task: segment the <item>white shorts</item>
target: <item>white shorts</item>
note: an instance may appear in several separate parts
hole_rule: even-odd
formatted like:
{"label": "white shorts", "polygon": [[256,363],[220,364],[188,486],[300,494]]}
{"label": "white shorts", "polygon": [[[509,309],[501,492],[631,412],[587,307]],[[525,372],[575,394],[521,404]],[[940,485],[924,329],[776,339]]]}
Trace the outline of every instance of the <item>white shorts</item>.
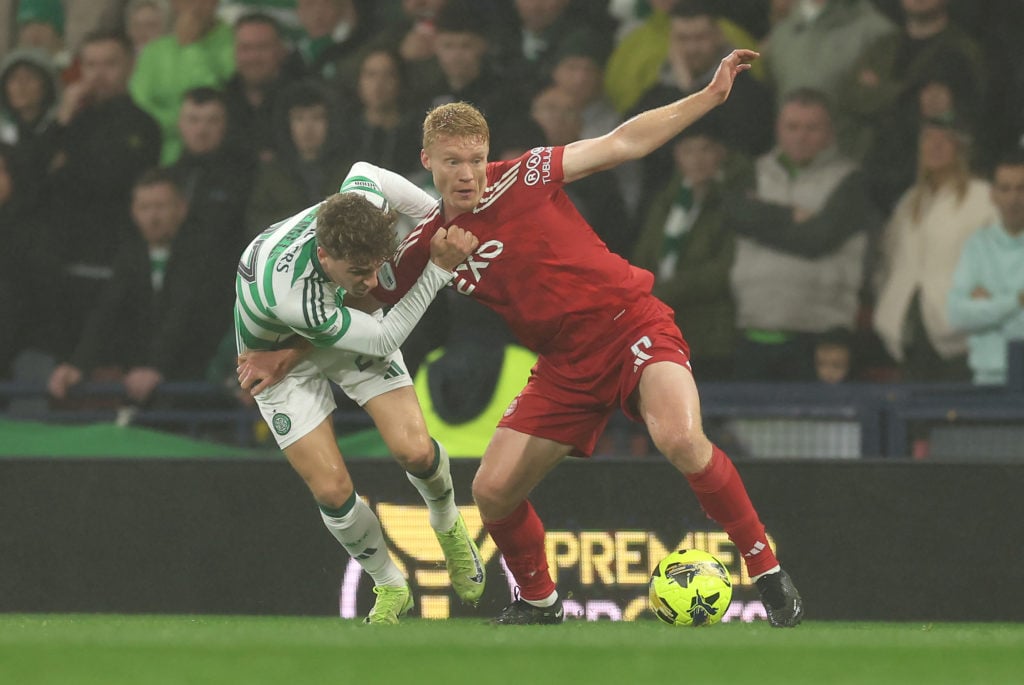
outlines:
{"label": "white shorts", "polygon": [[336,404],[330,382],[338,384],[343,392],[360,406],[378,396],[395,389],[413,385],[401,354],[398,350],[385,358],[373,357],[330,349],[314,351],[294,368],[283,380],[260,393],[255,399],[280,448],[284,449],[310,432],[335,410]]}

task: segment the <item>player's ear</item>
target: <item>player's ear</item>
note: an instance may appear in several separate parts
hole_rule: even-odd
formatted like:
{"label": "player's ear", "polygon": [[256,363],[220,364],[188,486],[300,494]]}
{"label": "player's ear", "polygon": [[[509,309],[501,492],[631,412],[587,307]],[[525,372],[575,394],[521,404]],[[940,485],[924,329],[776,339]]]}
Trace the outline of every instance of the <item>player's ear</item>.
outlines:
{"label": "player's ear", "polygon": [[423,167],[428,170],[431,170],[429,157],[425,149],[421,149],[420,154],[420,160]]}

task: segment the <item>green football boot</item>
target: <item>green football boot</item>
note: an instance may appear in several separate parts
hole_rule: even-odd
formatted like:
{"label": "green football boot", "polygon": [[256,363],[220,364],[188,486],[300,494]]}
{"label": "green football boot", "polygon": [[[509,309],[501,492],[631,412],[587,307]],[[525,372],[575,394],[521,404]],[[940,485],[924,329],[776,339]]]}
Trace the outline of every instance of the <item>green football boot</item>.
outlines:
{"label": "green football boot", "polygon": [[461,513],[453,528],[446,532],[435,532],[446,561],[446,566],[453,589],[462,601],[474,605],[478,603],[483,593],[486,579],[484,566],[477,545],[469,534]]}
{"label": "green football boot", "polygon": [[377,596],[375,603],[369,614],[364,620],[363,624],[398,624],[400,618],[408,613],[414,605],[409,586],[373,586],[373,591]]}

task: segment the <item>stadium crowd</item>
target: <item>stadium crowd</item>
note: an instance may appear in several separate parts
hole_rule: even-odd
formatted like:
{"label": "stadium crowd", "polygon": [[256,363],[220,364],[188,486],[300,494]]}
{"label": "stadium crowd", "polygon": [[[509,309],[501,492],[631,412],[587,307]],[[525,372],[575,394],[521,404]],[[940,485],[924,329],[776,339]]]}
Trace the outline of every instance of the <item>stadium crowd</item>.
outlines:
{"label": "stadium crowd", "polygon": [[[728,102],[643,161],[594,175],[565,189],[610,249],[655,273],[655,294],[675,309],[699,380],[1000,382],[1005,376],[1005,341],[1024,336],[1024,66],[1014,57],[1024,37],[1024,1],[1009,0],[378,0],[0,0],[0,125],[0,379],[47,383],[56,403],[80,380],[117,380],[140,403],[164,380],[233,380],[232,288],[238,255],[256,233],[335,192],[354,161],[367,161],[404,175],[430,192],[431,178],[420,165],[420,123],[427,108],[463,99],[482,109],[492,126],[491,159],[511,159],[536,145],[560,145],[603,134],[634,114],[701,90],[731,48],[756,48],[763,58],[739,79]],[[463,338],[492,341],[460,357],[458,371],[499,382],[493,340],[513,344],[494,324],[445,296],[406,345],[411,371],[461,326],[487,328]],[[208,258],[182,263],[181,241]]]}

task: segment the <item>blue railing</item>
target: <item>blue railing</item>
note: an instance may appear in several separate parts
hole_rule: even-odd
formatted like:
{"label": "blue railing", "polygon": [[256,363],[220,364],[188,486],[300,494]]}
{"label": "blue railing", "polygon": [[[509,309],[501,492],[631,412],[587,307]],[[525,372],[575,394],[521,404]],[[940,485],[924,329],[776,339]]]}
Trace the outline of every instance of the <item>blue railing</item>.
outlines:
{"label": "blue railing", "polygon": [[[1024,342],[1012,344],[1009,383],[1005,386],[977,386],[958,384],[848,384],[832,386],[823,384],[705,383],[701,385],[702,410],[707,434],[737,457],[922,457],[926,456],[1024,459]],[[222,388],[200,382],[171,382],[160,385],[148,407],[132,407],[126,403],[121,385],[114,383],[84,383],[73,388],[67,402],[51,403],[42,384],[0,382],[0,417],[59,423],[113,422],[168,430],[194,437],[211,437],[247,447],[257,443],[253,428],[262,422],[258,410],[237,404]],[[338,392],[339,408],[333,416],[338,434],[373,426],[368,416]],[[616,455],[643,430],[620,417],[610,422],[607,446]]]}

